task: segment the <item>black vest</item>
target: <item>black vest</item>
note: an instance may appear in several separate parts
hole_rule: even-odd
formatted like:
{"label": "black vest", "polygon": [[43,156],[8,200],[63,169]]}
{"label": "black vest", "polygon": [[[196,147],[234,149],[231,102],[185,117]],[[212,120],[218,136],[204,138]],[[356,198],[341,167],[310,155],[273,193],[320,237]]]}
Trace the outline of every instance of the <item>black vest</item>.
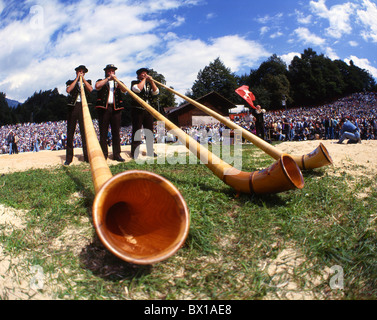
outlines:
{"label": "black vest", "polygon": [[[77,99],[81,92],[81,91],[79,83],[78,81],[75,87],[68,95],[68,101],[67,105],[70,106],[75,106]],[[72,80],[70,80],[66,82],[66,86],[68,87],[70,85],[75,81]],[[84,86],[86,97],[88,100],[88,96],[89,92],[85,86],[85,83]],[[91,80],[87,80],[88,83],[92,85]]]}
{"label": "black vest", "polygon": [[259,113],[254,109],[252,110],[252,114],[256,119],[256,125],[264,125],[264,116],[263,112],[259,112]]}
{"label": "black vest", "polygon": [[[152,92],[152,88],[151,84],[147,82],[145,86],[141,92],[139,93],[133,92],[143,100],[150,105],[155,109],[158,110],[158,104],[156,100],[157,95],[153,95]],[[133,99],[133,106],[140,109],[144,109],[137,101]],[[140,80],[136,80],[131,82],[131,88],[132,90],[133,86],[138,84],[142,81]]]}
{"label": "black vest", "polygon": [[[107,84],[102,87],[98,92],[97,99],[96,108],[100,108],[107,109],[108,107],[108,102],[110,91],[110,86],[108,82]],[[114,110],[120,110],[124,109],[123,105],[122,94],[121,90],[117,83],[115,81],[114,100]],[[97,82],[102,80],[103,79],[99,79]]]}

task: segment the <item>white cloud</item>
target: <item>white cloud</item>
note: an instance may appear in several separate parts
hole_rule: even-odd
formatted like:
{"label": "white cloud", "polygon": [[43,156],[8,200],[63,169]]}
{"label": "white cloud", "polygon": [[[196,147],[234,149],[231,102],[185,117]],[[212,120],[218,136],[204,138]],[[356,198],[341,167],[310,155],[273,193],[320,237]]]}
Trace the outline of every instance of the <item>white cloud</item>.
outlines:
{"label": "white cloud", "polygon": [[365,29],[362,33],[363,38],[367,41],[370,39],[374,42],[377,42],[377,5],[368,0],[364,0],[363,2],[364,10],[357,10],[357,14],[361,24],[365,26],[366,30]]}
{"label": "white cloud", "polygon": [[281,25],[284,15],[283,13],[279,13],[273,16],[267,15],[266,15],[262,17],[256,18],[254,20],[263,25],[259,30],[260,31],[260,35],[263,36],[267,34],[268,33],[270,33],[269,38],[271,39],[275,39],[280,37],[284,35],[281,31]]}
{"label": "white cloud", "polygon": [[[8,19],[12,21],[0,29],[0,91],[6,92],[7,97],[22,102],[36,91],[58,88],[60,93],[65,94],[65,82],[75,76],[74,68],[82,63],[90,69],[87,78],[95,81],[104,76],[103,68],[110,63],[116,64],[118,77],[128,84],[135,78],[135,71],[143,66],[152,68],[165,76],[170,85],[185,91],[192,86],[199,70],[203,68],[218,57],[234,72],[257,65],[257,61],[270,55],[259,43],[247,40],[239,36],[224,36],[205,41],[194,39],[181,38],[171,30],[184,23],[184,17],[179,15],[166,15],[164,11],[175,9],[179,7],[199,4],[199,0],[152,0],[130,4],[123,0],[102,1],[100,5],[90,0],[62,4],[57,0],[41,0],[38,8],[40,12],[31,12],[27,5],[23,10],[27,12],[23,19]],[[37,27],[32,25],[36,18],[40,18]]]}
{"label": "white cloud", "polygon": [[246,66],[251,67],[256,66],[258,61],[262,58],[269,57],[272,53],[268,52],[262,45],[254,41],[247,40],[242,37],[237,35],[231,36],[226,36],[218,38],[213,40],[213,44],[211,47],[213,54],[219,56],[225,64],[235,72],[241,70],[239,69]]}
{"label": "white cloud", "polygon": [[185,18],[180,16],[174,15],[174,18],[177,20],[171,24],[171,27],[175,28],[180,26],[185,23]]}
{"label": "white cloud", "polygon": [[332,60],[338,60],[339,58],[339,57],[333,48],[329,47],[327,47],[326,50],[326,56]]}
{"label": "white cloud", "polygon": [[356,8],[355,4],[349,2],[339,5],[335,5],[328,9],[326,5],[326,0],[318,0],[318,2],[310,1],[310,5],[313,13],[324,19],[326,19],[329,21],[330,27],[326,29],[326,33],[330,36],[337,39],[341,38],[345,34],[350,34],[352,31],[351,21],[350,18]]}
{"label": "white cloud", "polygon": [[[85,64],[89,70],[87,77],[95,81],[104,75],[103,68],[111,62],[118,67],[117,74],[127,85],[135,78],[135,71],[141,67],[149,67],[163,74],[169,84],[183,93],[191,87],[199,71],[218,57],[235,73],[247,72],[274,53],[304,50],[303,45],[318,47],[331,57],[346,57],[353,53],[343,53],[335,42],[330,49],[327,35],[319,36],[318,28],[323,21],[329,21],[328,35],[336,36],[345,35],[348,31],[346,22],[350,15],[346,5],[335,6],[328,8],[324,0],[314,0],[310,2],[312,11],[299,11],[267,15],[252,21],[262,23],[261,29],[245,30],[248,37],[258,30],[261,36],[265,36],[262,42],[249,40],[245,35],[236,35],[237,31],[229,29],[222,35],[208,39],[211,29],[216,27],[214,17],[222,17],[220,11],[214,12],[208,3],[204,13],[208,13],[206,29],[194,36],[185,24],[189,16],[183,9],[209,2],[204,0],[79,0],[62,2],[62,0],[12,1],[10,7],[4,0],[0,0],[0,91],[6,93],[8,97],[22,102],[36,91],[58,88],[60,92],[65,94],[65,82],[74,76],[74,68],[80,64]],[[359,6],[352,17],[362,26],[364,39],[370,42],[377,41],[376,6],[371,0],[358,0]],[[300,27],[293,32],[292,25],[283,20],[288,18],[291,23],[292,16],[296,17]],[[363,40],[359,35],[345,41],[351,46],[355,46]],[[296,52],[281,56],[289,65]],[[285,34],[289,32],[295,36],[290,41],[284,39]],[[289,49],[274,46],[278,43],[283,45],[288,43]],[[30,11],[35,3],[38,3],[34,11]],[[336,9],[343,13],[343,18]],[[177,33],[177,26],[182,34]]]}
{"label": "white cloud", "polygon": [[322,46],[324,45],[326,41],[322,38],[310,32],[309,29],[301,27],[302,28],[298,28],[293,32],[297,35],[298,39],[306,45],[313,45]]}
{"label": "white cloud", "polygon": [[284,15],[283,13],[279,13],[273,16],[267,15],[261,17],[254,19],[259,23],[263,24],[267,24],[276,23],[282,19]]}
{"label": "white cloud", "polygon": [[349,64],[351,60],[353,61],[354,65],[358,66],[359,68],[364,69],[370,72],[371,75],[375,78],[377,78],[377,68],[373,67],[369,60],[367,59],[359,58],[353,55],[352,54],[349,58],[345,59],[345,62]]}
{"label": "white cloud", "polygon": [[[200,4],[199,3],[203,0],[149,0],[147,1],[142,1],[145,3],[141,5],[146,7],[146,9],[154,12],[163,11],[174,9],[176,9],[183,6],[194,5]],[[121,3],[125,1],[118,0],[120,4]]]}
{"label": "white cloud", "polygon": [[271,17],[269,15],[265,15],[265,16],[258,18],[256,20],[258,23],[265,24],[269,23],[271,21]]}
{"label": "white cloud", "polygon": [[270,38],[273,39],[283,36],[283,33],[279,31],[275,33],[270,35]]}
{"label": "white cloud", "polygon": [[260,35],[262,36],[266,34],[268,31],[269,33],[270,28],[266,26],[262,26],[264,27],[260,28]]}
{"label": "white cloud", "polygon": [[[7,23],[0,30],[0,91],[6,92],[8,97],[22,102],[36,91],[52,89],[57,86],[61,93],[65,93],[65,82],[74,75],[74,68],[80,64],[85,64],[89,69],[88,77],[95,81],[103,76],[103,67],[110,62],[118,66],[120,75],[131,79],[139,66],[154,58],[156,54],[155,50],[161,43],[157,29],[163,27],[175,27],[185,22],[182,17],[176,16],[169,21],[159,20],[151,17],[145,18],[148,14],[176,8],[183,5],[194,5],[198,1],[190,0],[185,1],[171,0],[150,1],[152,5],[148,6],[143,3],[129,5],[128,1],[115,0],[101,4],[97,4],[93,1],[85,0],[64,5],[57,0],[41,1],[37,7],[21,7],[19,2],[11,12],[12,18],[7,17]],[[22,14],[16,10],[23,10],[24,18],[20,18]]]}
{"label": "white cloud", "polygon": [[300,24],[308,25],[309,24],[312,22],[312,15],[309,15],[305,16],[305,14],[297,10],[295,10],[295,12],[297,16],[297,22]]}
{"label": "white cloud", "polygon": [[281,55],[280,57],[286,64],[288,68],[289,66],[294,58],[294,57],[298,56],[296,57],[301,57],[301,53],[296,52],[292,52],[284,55]]}
{"label": "white cloud", "polygon": [[2,0],[0,0],[0,14],[1,14],[5,7],[4,1]]}
{"label": "white cloud", "polygon": [[[111,60],[119,54],[121,47],[118,42],[105,45],[109,38],[109,34],[120,38],[124,35],[123,28],[120,28],[120,16],[113,18],[117,28],[114,33],[106,24],[98,30],[94,30],[90,20],[93,16],[96,22],[100,15],[87,1],[78,6],[74,4],[66,7],[56,1],[47,1],[35,11],[30,10],[29,15],[22,20],[15,21],[4,28],[0,30],[1,43],[0,48],[1,85],[5,86],[7,94],[22,101],[36,90],[52,89],[57,86],[64,93],[64,85],[67,76],[72,76],[72,71],[78,63],[90,64],[94,51],[103,61],[105,53]],[[100,8],[105,15],[109,13],[107,8]],[[32,23],[37,17],[39,26]],[[103,29],[109,33],[105,36]],[[88,11],[83,10],[84,5]]]}
{"label": "white cloud", "polygon": [[236,35],[232,36],[226,36],[212,39],[209,43],[200,40],[182,39],[177,38],[169,43],[167,51],[153,61],[153,64],[158,71],[165,75],[168,85],[172,86],[178,91],[184,94],[192,85],[196,79],[199,71],[219,57],[226,66],[234,72],[240,71],[242,68],[256,66],[260,60],[271,55],[271,53],[266,51],[261,45],[253,41],[249,41],[239,36]]}

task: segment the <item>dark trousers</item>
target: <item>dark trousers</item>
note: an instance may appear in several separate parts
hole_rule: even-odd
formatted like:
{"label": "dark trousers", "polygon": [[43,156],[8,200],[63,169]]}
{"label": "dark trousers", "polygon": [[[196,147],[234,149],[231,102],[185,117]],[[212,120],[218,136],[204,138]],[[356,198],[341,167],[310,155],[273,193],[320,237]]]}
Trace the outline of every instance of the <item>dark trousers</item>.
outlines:
{"label": "dark trousers", "polygon": [[265,138],[264,125],[259,123],[256,123],[256,135],[260,138],[264,140]]}
{"label": "dark trousers", "polygon": [[13,143],[12,145],[13,151],[13,153],[18,154],[18,147],[17,143]]}
{"label": "dark trousers", "polygon": [[[137,131],[143,128],[149,130],[153,133],[153,126],[154,118],[148,111],[137,108],[132,109],[132,135],[131,154],[133,157],[137,148],[141,143],[137,137]],[[146,139],[147,155],[152,157],[154,153],[153,148],[153,140]]]}
{"label": "dark trousers", "polygon": [[73,158],[73,150],[74,146],[73,145],[74,135],[76,128],[77,121],[79,123],[80,132],[82,140],[82,146],[84,157],[84,161],[88,161],[87,149],[86,144],[85,130],[83,121],[82,104],[81,102],[77,102],[74,107],[68,106],[69,109],[67,123],[67,136],[66,159],[67,162],[72,162]]}
{"label": "dark trousers", "polygon": [[114,110],[114,105],[108,105],[108,109],[97,108],[98,117],[99,121],[100,139],[100,145],[106,159],[108,156],[108,143],[107,145],[109,125],[111,127],[112,138],[113,158],[115,159],[120,157],[121,150],[120,141],[120,136],[121,114],[121,110]]}

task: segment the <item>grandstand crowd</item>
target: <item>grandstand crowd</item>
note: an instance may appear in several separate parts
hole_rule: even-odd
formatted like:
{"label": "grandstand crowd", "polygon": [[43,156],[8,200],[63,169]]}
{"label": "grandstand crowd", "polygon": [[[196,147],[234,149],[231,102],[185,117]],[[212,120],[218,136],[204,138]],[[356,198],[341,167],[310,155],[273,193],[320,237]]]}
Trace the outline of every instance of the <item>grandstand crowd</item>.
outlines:
{"label": "grandstand crowd", "polygon": [[[340,121],[345,116],[360,129],[361,140],[377,140],[377,93],[358,93],[329,104],[314,108],[299,108],[266,112],[264,116],[265,139],[269,141],[301,141],[319,139],[339,139]],[[66,139],[66,121],[58,121],[60,122],[30,123],[4,126],[0,127],[0,153],[37,152],[41,150],[58,150],[65,149]],[[199,139],[201,132],[205,130],[209,137],[225,129],[222,124],[208,124],[210,125],[193,126],[189,128],[183,128],[187,133]],[[235,121],[239,125],[255,134],[255,126],[254,119],[250,114],[242,117],[237,117]],[[122,127],[121,132],[121,145],[131,145],[131,128]],[[79,128],[77,124],[74,140],[74,148],[82,147]],[[98,121],[94,120],[93,125],[99,137]],[[15,148],[9,149],[10,140]],[[111,143],[111,136],[109,131],[109,146]]]}

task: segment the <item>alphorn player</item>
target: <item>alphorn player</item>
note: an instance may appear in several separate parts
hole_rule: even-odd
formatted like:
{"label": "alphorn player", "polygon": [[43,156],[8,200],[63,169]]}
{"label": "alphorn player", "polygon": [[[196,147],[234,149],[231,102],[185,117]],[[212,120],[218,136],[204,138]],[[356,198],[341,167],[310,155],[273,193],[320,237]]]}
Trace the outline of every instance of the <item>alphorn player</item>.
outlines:
{"label": "alphorn player", "polygon": [[97,80],[95,87],[98,92],[96,107],[99,119],[100,141],[101,148],[106,159],[108,158],[108,146],[107,142],[108,136],[109,126],[111,126],[113,156],[113,160],[120,162],[126,161],[121,156],[120,132],[121,120],[121,113],[124,108],[122,98],[122,91],[115,79],[117,79],[115,72],[118,69],[112,64],[108,64],[104,69],[106,78]]}
{"label": "alphorn player", "polygon": [[79,123],[79,125],[82,142],[82,146],[84,158],[84,161],[88,162],[88,159],[84,126],[83,117],[81,97],[80,93],[81,93],[79,82],[80,77],[82,77],[85,91],[86,95],[93,91],[91,80],[87,80],[84,78],[88,70],[83,64],[75,68],[76,74],[75,80],[70,80],[66,82],[67,87],[66,91],[68,94],[68,105],[67,128],[67,137],[66,156],[66,160],[64,165],[68,165],[72,162],[73,158],[73,145],[74,135],[76,128],[77,120]]}
{"label": "alphorn player", "polygon": [[[141,143],[137,137],[137,133],[142,127],[147,130],[153,134],[153,125],[154,119],[152,115],[136,102],[134,102],[132,113],[132,134],[131,155],[134,160],[139,156],[138,151],[138,147]],[[159,94],[159,90],[152,78],[149,74],[149,69],[145,68],[142,68],[136,71],[137,76],[137,80],[131,82],[131,90],[147,103],[153,106],[153,98]],[[147,138],[146,141],[147,152],[147,156],[154,157],[158,156],[153,152],[153,139]]]}
{"label": "alphorn player", "polygon": [[261,108],[260,104],[255,107],[257,108],[252,110],[252,115],[254,116],[255,120],[256,135],[260,138],[264,140],[265,140],[265,132],[264,119],[264,115],[266,112],[266,110]]}

